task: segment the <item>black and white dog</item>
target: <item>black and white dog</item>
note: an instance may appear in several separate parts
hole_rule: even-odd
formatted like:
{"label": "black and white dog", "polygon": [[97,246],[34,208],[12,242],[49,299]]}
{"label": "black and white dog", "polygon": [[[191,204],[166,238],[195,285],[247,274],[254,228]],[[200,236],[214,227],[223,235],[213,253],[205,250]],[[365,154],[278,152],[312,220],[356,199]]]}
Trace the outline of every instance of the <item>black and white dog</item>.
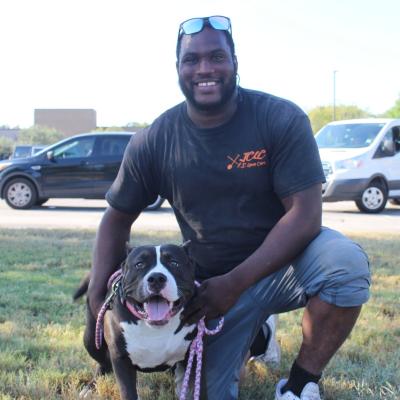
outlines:
{"label": "black and white dog", "polygon": [[[136,379],[136,371],[152,372],[165,370],[174,366],[179,362],[184,361],[190,345],[197,332],[196,325],[182,326],[180,319],[180,314],[185,304],[195,292],[194,269],[183,246],[169,244],[160,246],[141,246],[129,250],[127,257],[122,265],[120,279],[109,292],[109,305],[104,317],[104,339],[99,349],[95,346],[96,320],[87,306],[87,322],[84,337],[84,343],[88,352],[98,363],[97,375],[114,371],[122,400],[137,400]],[[80,297],[87,289],[87,280],[76,292],[74,298]],[[206,396],[203,389],[201,398]]]}

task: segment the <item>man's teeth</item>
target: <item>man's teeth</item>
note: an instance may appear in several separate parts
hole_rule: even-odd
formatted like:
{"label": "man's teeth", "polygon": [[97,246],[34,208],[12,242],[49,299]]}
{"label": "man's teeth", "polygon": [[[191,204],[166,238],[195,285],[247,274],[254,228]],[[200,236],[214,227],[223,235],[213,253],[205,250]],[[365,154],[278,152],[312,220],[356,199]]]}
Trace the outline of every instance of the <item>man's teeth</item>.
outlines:
{"label": "man's teeth", "polygon": [[207,82],[202,82],[198,83],[198,86],[202,87],[211,86],[215,86],[216,84],[216,82],[214,81],[211,81]]}

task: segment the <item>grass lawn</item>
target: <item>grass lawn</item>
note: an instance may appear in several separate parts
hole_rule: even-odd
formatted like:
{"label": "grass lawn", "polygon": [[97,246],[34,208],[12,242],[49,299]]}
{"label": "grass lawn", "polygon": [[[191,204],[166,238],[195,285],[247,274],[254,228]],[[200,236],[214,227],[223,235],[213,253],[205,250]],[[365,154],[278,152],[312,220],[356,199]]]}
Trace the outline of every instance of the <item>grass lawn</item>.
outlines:
{"label": "grass lawn", "polygon": [[[71,294],[90,265],[90,257],[94,236],[93,231],[1,230],[0,235],[0,400],[23,399],[76,399],[80,388],[91,379],[94,364],[83,348],[82,339],[84,324],[84,301],[74,304],[71,299]],[[367,250],[370,257],[373,274],[373,286],[371,300],[363,309],[357,325],[350,338],[326,368],[322,382],[325,400],[384,399],[400,399],[400,265],[399,236],[351,236]],[[276,371],[256,363],[249,365],[247,378],[241,387],[240,400],[273,399],[275,385],[279,378],[285,376],[299,347],[301,335],[301,310],[280,316],[278,334],[282,349],[282,364]],[[175,400],[172,379],[168,373],[140,375],[140,394],[142,400]],[[162,232],[136,233],[133,238],[134,244],[180,242],[180,237],[174,233]],[[116,386],[112,376],[100,379],[97,399],[118,399]]]}

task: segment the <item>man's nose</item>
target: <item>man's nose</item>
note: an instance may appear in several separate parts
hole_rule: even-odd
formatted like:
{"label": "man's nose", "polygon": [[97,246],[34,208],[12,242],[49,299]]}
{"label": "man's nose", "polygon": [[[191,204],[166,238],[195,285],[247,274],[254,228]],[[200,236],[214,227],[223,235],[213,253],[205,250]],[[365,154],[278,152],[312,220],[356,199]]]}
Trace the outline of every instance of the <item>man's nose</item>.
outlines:
{"label": "man's nose", "polygon": [[213,72],[214,70],[212,63],[207,59],[205,58],[203,58],[199,61],[198,66],[198,73],[204,73],[202,74]]}

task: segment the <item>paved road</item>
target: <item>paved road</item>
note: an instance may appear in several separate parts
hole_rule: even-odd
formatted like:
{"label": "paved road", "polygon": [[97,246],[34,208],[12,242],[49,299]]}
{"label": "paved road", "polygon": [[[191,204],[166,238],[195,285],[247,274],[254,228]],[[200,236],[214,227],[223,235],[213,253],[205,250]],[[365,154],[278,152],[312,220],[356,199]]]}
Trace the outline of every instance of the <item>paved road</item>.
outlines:
{"label": "paved road", "polygon": [[[55,199],[38,208],[29,210],[14,210],[8,207],[4,201],[0,201],[0,228],[43,228],[96,229],[106,206],[106,202],[101,200],[63,199]],[[352,202],[342,202],[338,203],[324,203],[323,224],[343,232],[373,232],[400,234],[400,207],[389,205],[382,213],[375,215],[368,215],[359,212]],[[142,213],[135,225],[137,229],[152,230],[179,230],[172,211],[167,201],[159,211]]]}

